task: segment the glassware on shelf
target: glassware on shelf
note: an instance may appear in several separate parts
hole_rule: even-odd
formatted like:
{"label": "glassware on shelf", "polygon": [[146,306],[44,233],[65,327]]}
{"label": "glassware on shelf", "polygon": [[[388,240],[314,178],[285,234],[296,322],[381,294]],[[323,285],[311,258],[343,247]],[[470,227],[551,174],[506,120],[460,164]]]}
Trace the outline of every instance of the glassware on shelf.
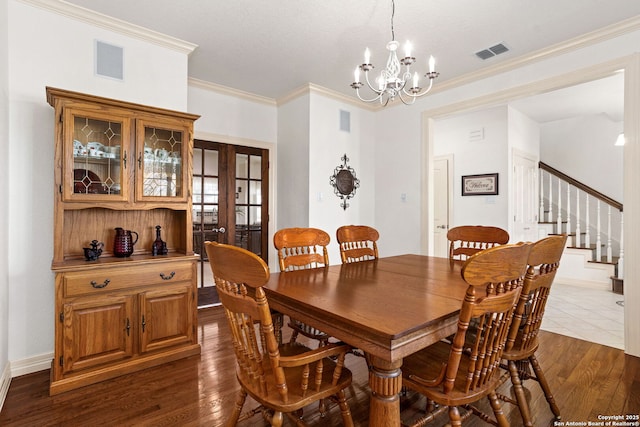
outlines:
{"label": "glassware on shelf", "polygon": [[160,255],[166,255],[168,252],[166,242],[164,242],[161,238],[161,227],[162,226],[158,225],[154,228],[156,228],[156,238],[152,246],[152,254],[153,256]]}

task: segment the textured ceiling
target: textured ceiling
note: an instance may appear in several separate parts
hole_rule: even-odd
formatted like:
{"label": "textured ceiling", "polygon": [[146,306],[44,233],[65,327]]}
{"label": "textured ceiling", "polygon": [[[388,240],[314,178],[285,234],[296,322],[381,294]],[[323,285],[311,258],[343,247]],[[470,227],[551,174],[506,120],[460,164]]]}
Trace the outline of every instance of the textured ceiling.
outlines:
{"label": "textured ceiling", "polygon": [[[179,0],[66,0],[71,3],[199,45],[189,58],[189,76],[274,99],[282,98],[308,82],[354,97],[354,91],[349,87],[355,67],[362,62],[365,46],[372,50],[372,63],[380,70],[386,59],[385,45],[391,38],[391,1],[353,0]],[[500,63],[640,15],[640,1],[628,0],[396,0],[394,21],[395,38],[401,43],[411,40],[419,69],[425,73],[429,54],[435,56],[440,77],[435,84]],[[473,53],[501,42],[510,49],[507,53],[482,61]]]}

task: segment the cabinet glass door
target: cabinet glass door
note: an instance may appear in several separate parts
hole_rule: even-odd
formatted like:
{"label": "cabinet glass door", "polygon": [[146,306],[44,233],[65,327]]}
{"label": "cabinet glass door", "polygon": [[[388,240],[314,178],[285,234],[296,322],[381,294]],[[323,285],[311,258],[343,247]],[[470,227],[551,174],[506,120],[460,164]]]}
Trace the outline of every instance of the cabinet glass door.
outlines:
{"label": "cabinet glass door", "polygon": [[145,199],[167,200],[168,198],[182,201],[186,200],[185,181],[185,174],[189,166],[186,162],[186,148],[189,136],[187,131],[179,126],[171,129],[160,127],[148,122],[141,122],[139,126],[143,135],[138,135],[138,166],[139,170],[138,183],[138,198]]}
{"label": "cabinet glass door", "polygon": [[126,143],[129,130],[129,119],[115,116],[86,114],[71,109],[66,111],[69,116],[67,123],[72,123],[71,128],[66,129],[64,153],[66,164],[63,193],[66,200],[123,200],[127,198],[125,173],[127,148]]}

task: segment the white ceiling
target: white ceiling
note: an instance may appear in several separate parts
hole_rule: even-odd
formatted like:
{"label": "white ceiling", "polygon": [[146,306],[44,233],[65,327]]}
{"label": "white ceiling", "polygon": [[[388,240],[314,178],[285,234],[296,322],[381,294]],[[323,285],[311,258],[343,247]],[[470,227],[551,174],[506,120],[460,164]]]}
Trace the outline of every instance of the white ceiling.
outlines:
{"label": "white ceiling", "polygon": [[[189,58],[189,76],[274,99],[283,97],[309,82],[354,97],[354,91],[350,87],[355,67],[362,62],[365,46],[372,50],[372,62],[379,70],[386,59],[385,45],[391,38],[391,0],[271,0],[66,0],[71,3],[199,45]],[[467,74],[550,46],[624,20],[640,15],[640,0],[396,0],[394,26],[396,40],[402,43],[408,39],[412,42],[419,70],[426,72],[428,55],[434,55],[440,75],[436,83]],[[579,103],[582,107],[593,104],[597,110],[614,103],[622,96],[601,82],[596,89]],[[504,43],[511,51],[485,61],[476,57],[474,53],[498,43]],[[546,100],[541,105],[560,107],[557,102]],[[620,111],[610,111],[612,117],[620,116]],[[549,111],[539,117],[550,118]],[[606,94],[614,101],[600,98]]]}

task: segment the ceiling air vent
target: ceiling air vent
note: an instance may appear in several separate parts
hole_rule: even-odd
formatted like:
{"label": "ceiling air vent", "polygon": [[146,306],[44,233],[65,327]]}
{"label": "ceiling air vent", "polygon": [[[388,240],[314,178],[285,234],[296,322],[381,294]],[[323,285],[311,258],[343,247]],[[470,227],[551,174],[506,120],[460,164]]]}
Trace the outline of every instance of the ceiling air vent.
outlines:
{"label": "ceiling air vent", "polygon": [[508,51],[509,50],[504,44],[500,43],[498,44],[483,50],[477,52],[474,54],[480,58],[480,59],[485,60]]}

